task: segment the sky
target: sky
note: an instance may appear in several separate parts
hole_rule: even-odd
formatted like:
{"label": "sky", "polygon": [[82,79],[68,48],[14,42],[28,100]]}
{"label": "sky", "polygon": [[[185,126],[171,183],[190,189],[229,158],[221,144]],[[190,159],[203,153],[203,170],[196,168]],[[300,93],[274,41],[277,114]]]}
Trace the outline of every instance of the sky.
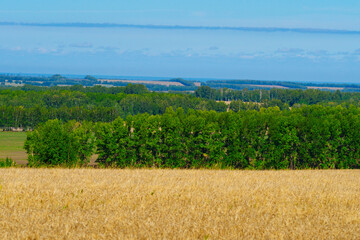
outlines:
{"label": "sky", "polygon": [[315,1],[305,0],[300,1],[284,0],[232,0],[214,1],[192,0],[172,1],[150,0],[114,1],[106,0],[101,1],[85,0],[70,1],[34,0],[0,0],[0,73],[79,74],[130,76],[236,79],[248,79],[314,82],[339,82],[360,83],[360,0],[319,0]]}

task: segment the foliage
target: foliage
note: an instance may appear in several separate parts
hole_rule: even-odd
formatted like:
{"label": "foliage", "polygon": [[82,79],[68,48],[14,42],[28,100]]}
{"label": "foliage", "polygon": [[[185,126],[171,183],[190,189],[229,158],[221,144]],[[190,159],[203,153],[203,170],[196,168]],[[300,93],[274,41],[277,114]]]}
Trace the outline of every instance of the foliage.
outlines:
{"label": "foliage", "polygon": [[86,122],[82,124],[72,121],[63,124],[58,120],[51,120],[41,125],[32,132],[28,132],[24,147],[28,154],[28,158],[29,166],[33,167],[46,165],[49,166],[68,166],[70,167],[78,165],[84,165],[88,163],[94,149],[94,137],[91,124]]}
{"label": "foliage", "polygon": [[90,75],[87,75],[83,78],[85,79],[96,82],[97,80],[98,79]]}
{"label": "foliage", "polygon": [[189,111],[186,115],[180,108],[175,111],[169,108],[164,115],[152,116],[145,114],[130,116],[125,120],[120,118],[111,123],[99,123],[96,129],[97,146],[99,157],[98,161],[107,166],[130,167],[147,167],[192,168],[220,166],[227,168],[252,169],[296,169],[319,168],[360,168],[360,109],[353,107],[348,109],[340,107],[325,107],[316,105],[303,107],[289,111],[282,111],[277,107],[266,109],[262,108],[258,111],[251,110],[238,112],[230,112],[218,113],[214,111]]}
{"label": "foliage", "polygon": [[16,166],[15,160],[14,162],[11,158],[6,157],[8,158],[4,159],[0,159],[0,168],[7,168]]}
{"label": "foliage", "polygon": [[[340,105],[347,108],[351,105],[360,106],[360,93],[334,91],[336,92],[323,91],[311,89],[307,90],[291,90],[285,89],[255,90],[251,91],[246,89],[239,91],[228,89],[213,89],[207,86],[199,87],[194,94],[164,93],[149,92],[144,85],[130,84],[125,87],[108,88],[99,86],[93,87],[84,87],[80,85],[76,85],[69,87],[53,87],[49,88],[28,86],[13,88],[0,89],[0,128],[7,130],[14,128],[34,129],[38,124],[53,119],[59,119],[63,121],[75,120],[77,121],[110,122],[119,117],[124,119],[129,115],[135,115],[141,113],[147,113],[151,115],[164,114],[167,107],[171,107],[175,110],[180,107],[187,113],[190,109],[224,112],[229,109],[233,111],[260,110],[260,108],[278,107],[282,110],[287,110],[305,105],[311,105],[318,104],[326,106],[335,106]],[[228,106],[222,101],[230,101]]]}
{"label": "foliage", "polygon": [[160,114],[165,113],[166,108],[171,106],[175,109],[182,107],[186,112],[190,109],[198,109],[207,110],[226,111],[227,107],[224,103],[218,102],[211,100],[200,99],[188,94],[160,93],[149,92],[143,85],[129,84],[128,86],[119,88],[91,87],[84,88],[83,86],[78,85],[62,88],[58,87],[48,88],[33,87],[25,86],[19,89],[15,88],[4,90],[0,90],[0,127],[7,130],[13,127],[18,128],[28,128],[33,129],[40,123],[53,119],[59,119],[63,121],[75,120],[78,121],[109,122],[114,120],[118,117],[126,118],[129,115],[134,115],[139,113]]}
{"label": "foliage", "polygon": [[350,89],[354,91],[358,91],[360,87],[360,84],[334,83],[306,83],[296,82],[276,81],[272,81],[250,80],[212,80],[204,82],[204,84],[213,88],[230,88],[240,90],[246,88],[251,89],[272,89],[274,86],[293,89],[305,89],[308,87],[325,87],[344,88],[345,90]]}
{"label": "foliage", "polygon": [[243,102],[254,102],[267,104],[267,102],[276,101],[280,104],[287,104],[290,106],[297,104],[306,104],[310,105],[322,103],[322,104],[335,103],[339,104],[342,103],[354,103],[360,101],[360,93],[356,92],[342,92],[338,90],[336,91],[323,91],[316,89],[309,89],[305,90],[297,89],[279,89],[273,88],[269,90],[263,89],[250,90],[246,88],[241,90],[235,90],[227,88],[215,89],[208,86],[201,86],[194,92],[197,97],[208,99],[222,101],[235,101],[240,100]]}
{"label": "foliage", "polygon": [[[0,127],[10,131],[13,127],[36,129],[28,135],[25,145],[31,166],[47,165],[54,166],[58,165],[71,166],[86,164],[94,148],[95,135],[99,157],[98,162],[105,166],[190,168],[211,167],[249,169],[293,169],[316,168],[359,168],[360,154],[360,93],[351,93],[336,91],[274,89],[268,90],[247,90],[215,89],[205,86],[198,88],[194,94],[157,93],[149,92],[143,85],[131,84],[125,87],[107,88],[99,86],[93,87],[85,87],[78,85],[63,88],[59,87],[44,88],[28,86],[0,90]],[[97,122],[94,128],[88,121]],[[52,77],[61,80],[62,76],[56,75]]]}
{"label": "foliage", "polygon": [[147,93],[149,92],[147,88],[144,85],[140,84],[131,84],[131,83],[127,85],[124,89],[124,93],[127,94],[142,94]]}
{"label": "foliage", "polygon": [[138,114],[134,116],[130,115],[125,119],[119,118],[110,123],[102,122],[97,123],[93,131],[90,123],[81,124],[73,121],[64,124],[57,120],[49,121],[29,133],[24,147],[28,152],[30,165],[35,166],[46,164],[51,166],[58,165],[72,166],[86,163],[94,148],[94,133],[96,137],[96,144],[99,163],[104,166],[127,167],[191,168],[207,168],[268,169],[349,168],[360,168],[360,108],[353,106],[348,108],[314,105],[296,108],[290,110],[282,110],[278,107],[261,108],[257,111],[251,110],[222,112],[197,110],[190,110],[186,113],[182,108],[173,109],[169,107],[163,115]]}

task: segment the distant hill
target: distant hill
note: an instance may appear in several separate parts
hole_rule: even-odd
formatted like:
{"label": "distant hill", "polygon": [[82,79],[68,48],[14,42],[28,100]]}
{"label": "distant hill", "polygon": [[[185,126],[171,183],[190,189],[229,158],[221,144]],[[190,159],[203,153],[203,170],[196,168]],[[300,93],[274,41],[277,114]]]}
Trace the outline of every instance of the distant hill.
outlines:
{"label": "distant hill", "polygon": [[360,84],[350,84],[346,83],[342,84],[338,83],[307,83],[284,81],[245,80],[210,80],[206,81],[201,79],[201,81],[192,80],[188,80],[181,78],[172,78],[168,79],[160,78],[158,79],[150,77],[145,80],[138,79],[108,78],[99,78],[88,75],[84,77],[79,76],[71,77],[58,74],[52,75],[35,75],[2,74],[0,77],[0,85],[7,86],[21,86],[25,84],[39,86],[69,86],[74,85],[93,86],[97,85],[108,86],[125,86],[130,83],[137,84],[143,84],[151,91],[195,91],[200,86],[208,86],[212,88],[225,88],[237,90],[246,89],[250,90],[261,89],[271,89],[275,88],[282,89],[317,89],[321,90],[334,91],[338,90],[343,91],[352,91],[356,92],[360,91]]}

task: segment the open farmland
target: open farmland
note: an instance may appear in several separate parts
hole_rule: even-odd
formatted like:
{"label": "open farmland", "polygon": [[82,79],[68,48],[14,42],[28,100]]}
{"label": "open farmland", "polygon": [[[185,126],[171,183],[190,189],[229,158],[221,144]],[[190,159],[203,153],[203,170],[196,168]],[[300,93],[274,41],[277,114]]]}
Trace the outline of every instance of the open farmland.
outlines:
{"label": "open farmland", "polygon": [[[27,158],[27,154],[23,147],[26,137],[26,132],[0,132],[0,159],[10,158],[15,161],[18,165],[25,165],[28,163]],[[98,156],[99,155],[95,154],[90,158],[90,166],[92,166],[96,165],[95,162]]]}
{"label": "open farmland", "polygon": [[25,150],[23,149],[25,138],[26,140],[26,132],[0,132],[0,159],[5,159],[3,158],[9,157],[14,160],[18,163],[20,164],[24,164],[27,157]]}
{"label": "open farmland", "polygon": [[312,89],[327,90],[331,91],[342,90],[340,91],[344,90],[344,87],[322,87],[310,86],[306,88],[308,89]]}
{"label": "open farmland", "polygon": [[120,82],[125,83],[142,84],[151,84],[155,85],[172,86],[184,86],[183,84],[179,82],[169,81],[153,81],[135,80],[125,80],[107,79],[99,79],[103,84],[104,82],[111,83],[115,83]]}
{"label": "open farmland", "polygon": [[143,170],[81,169],[13,169],[0,169],[0,235],[4,239],[135,239],[294,239],[357,239],[360,235],[360,174],[359,170],[339,171],[231,171],[203,170]]}
{"label": "open farmland", "polygon": [[288,87],[286,87],[278,85],[254,85],[250,84],[247,86],[254,88],[267,88],[272,89],[270,88],[283,89],[288,89]]}

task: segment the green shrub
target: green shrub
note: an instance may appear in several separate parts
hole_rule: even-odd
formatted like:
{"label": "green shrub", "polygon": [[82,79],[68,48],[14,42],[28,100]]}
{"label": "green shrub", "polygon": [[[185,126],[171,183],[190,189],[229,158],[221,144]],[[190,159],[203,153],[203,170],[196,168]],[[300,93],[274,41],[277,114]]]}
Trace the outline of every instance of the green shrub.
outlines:
{"label": "green shrub", "polygon": [[29,167],[48,166],[62,166],[71,167],[79,165],[86,165],[89,161],[94,149],[94,136],[91,123],[80,123],[73,121],[64,124],[58,120],[48,120],[45,124],[41,125],[32,132],[28,132],[24,147],[28,154]]}
{"label": "green shrub", "polygon": [[0,168],[7,168],[16,166],[15,160],[14,162],[11,158],[6,157],[8,158],[4,159],[0,159]]}

